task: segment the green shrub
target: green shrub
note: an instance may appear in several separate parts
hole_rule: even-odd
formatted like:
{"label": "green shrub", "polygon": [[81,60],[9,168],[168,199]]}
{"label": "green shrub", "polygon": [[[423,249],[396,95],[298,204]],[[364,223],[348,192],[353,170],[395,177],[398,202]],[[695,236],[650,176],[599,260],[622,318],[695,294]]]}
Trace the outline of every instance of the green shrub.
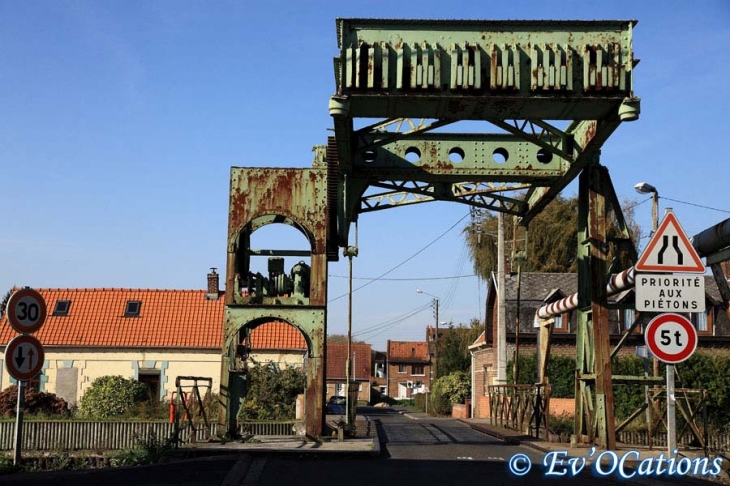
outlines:
{"label": "green shrub", "polygon": [[[645,386],[640,384],[615,384],[613,387],[614,399],[614,413],[617,419],[622,420],[626,418],[643,405],[645,401]],[[612,361],[612,375],[635,376],[644,376],[644,368],[643,359],[636,356],[623,356]]]}
{"label": "green shrub", "polygon": [[726,427],[730,422],[730,357],[719,357],[700,352],[696,352],[693,356],[683,363],[676,365],[677,376],[682,380],[677,383],[677,388],[706,389],[708,394],[707,403],[708,419],[715,427]]}
{"label": "green shrub", "polygon": [[248,380],[249,388],[242,407],[239,412],[238,419],[243,420],[290,420],[295,418],[295,405],[297,395],[303,393],[306,383],[306,377],[302,369],[291,366],[281,369],[274,363],[263,365],[258,362],[248,369]]}
{"label": "green shrub", "polygon": [[134,380],[125,378],[121,376],[104,376],[94,380],[89,388],[84,394],[80,402],[79,413],[82,417],[98,419],[104,419],[123,416],[133,410],[141,403],[149,399],[148,387]]}
{"label": "green shrub", "polygon": [[[548,378],[551,385],[551,396],[557,398],[573,398],[575,391],[575,358],[567,356],[550,356],[548,367]],[[537,358],[535,354],[527,355],[521,353],[519,363],[519,377],[518,384],[533,384],[537,382]],[[514,383],[514,358],[508,362],[507,369],[507,379],[510,384]]]}
{"label": "green shrub", "polygon": [[430,405],[429,412],[438,415],[445,415],[451,413],[452,405],[458,403],[464,403],[466,399],[470,397],[471,393],[471,378],[468,372],[458,371],[439,378],[432,383],[430,397]]}
{"label": "green shrub", "polygon": [[136,447],[129,449],[109,454],[109,462],[112,467],[117,467],[154,464],[159,462],[168,455],[172,448],[169,442],[164,440],[159,439],[150,433],[145,439],[138,439]]}
{"label": "green shrub", "polygon": [[[52,393],[39,392],[27,387],[24,390],[24,414],[35,415],[40,415],[50,417],[66,417],[70,415],[68,403],[66,401]],[[0,415],[7,417],[15,416],[16,412],[18,393],[18,388],[15,384],[0,392]]]}

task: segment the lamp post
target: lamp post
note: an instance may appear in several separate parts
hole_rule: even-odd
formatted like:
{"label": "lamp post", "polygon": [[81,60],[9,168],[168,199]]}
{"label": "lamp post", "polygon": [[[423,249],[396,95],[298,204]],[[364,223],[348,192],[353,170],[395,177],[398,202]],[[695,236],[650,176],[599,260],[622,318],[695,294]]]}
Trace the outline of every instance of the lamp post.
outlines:
{"label": "lamp post", "polygon": [[[658,198],[659,200],[658,190],[651,184],[645,182],[641,182],[633,186],[638,194],[652,194],[652,235],[655,234],[658,229]],[[653,377],[659,377],[659,364],[658,360],[655,356],[653,359]],[[651,438],[651,428],[652,426],[651,411],[649,406],[647,406],[647,424],[649,428],[649,435]],[[648,405],[649,396],[648,391],[649,386],[645,385],[646,400]],[[645,359],[645,375],[646,373],[646,357]],[[647,355],[648,353],[648,346],[647,348]]]}
{"label": "lamp post", "polygon": [[635,185],[635,189],[638,193],[643,194],[652,194],[652,233],[656,232],[658,228],[658,201],[659,197],[657,189],[653,186],[645,182],[641,182]]}
{"label": "lamp post", "polygon": [[[656,187],[646,182],[640,182],[634,186],[635,190],[640,194],[652,194],[652,235],[658,230],[658,204],[659,196]],[[653,357],[653,376],[659,376],[659,364],[657,358]]]}
{"label": "lamp post", "polygon": [[438,350],[439,328],[439,298],[432,294],[425,292],[420,289],[416,289],[416,292],[427,295],[433,298],[434,307],[435,311],[435,327],[434,350],[434,366],[435,370],[433,374],[436,379],[438,378]]}

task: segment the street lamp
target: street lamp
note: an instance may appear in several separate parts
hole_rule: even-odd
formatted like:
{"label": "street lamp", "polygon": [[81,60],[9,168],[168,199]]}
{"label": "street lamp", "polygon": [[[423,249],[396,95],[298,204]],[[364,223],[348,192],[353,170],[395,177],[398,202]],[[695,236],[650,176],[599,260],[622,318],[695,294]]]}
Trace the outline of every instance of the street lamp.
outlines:
{"label": "street lamp", "polygon": [[417,294],[418,293],[427,295],[433,298],[435,313],[435,327],[434,350],[434,364],[435,372],[433,373],[435,378],[438,378],[438,346],[439,324],[439,298],[432,294],[425,292],[420,289],[416,289]]}
{"label": "street lamp", "polygon": [[653,186],[645,182],[641,182],[635,185],[635,189],[637,193],[644,194],[652,194],[652,233],[656,232],[658,228],[658,201],[659,197],[657,189]]}
{"label": "street lamp", "polygon": [[[635,190],[640,194],[652,194],[652,235],[658,230],[658,201],[659,197],[657,189],[649,183],[641,182],[634,186]],[[653,374],[655,377],[659,376],[659,367],[658,360],[655,356],[653,359]]]}

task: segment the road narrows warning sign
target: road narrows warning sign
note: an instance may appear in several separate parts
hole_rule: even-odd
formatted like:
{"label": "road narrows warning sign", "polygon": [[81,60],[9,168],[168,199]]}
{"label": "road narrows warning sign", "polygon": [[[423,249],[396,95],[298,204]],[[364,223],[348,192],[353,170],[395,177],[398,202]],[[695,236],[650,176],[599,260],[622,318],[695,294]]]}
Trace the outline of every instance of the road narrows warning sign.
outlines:
{"label": "road narrows warning sign", "polygon": [[636,271],[663,272],[704,273],[705,267],[674,214],[675,213],[667,213],[639,259],[635,267]]}

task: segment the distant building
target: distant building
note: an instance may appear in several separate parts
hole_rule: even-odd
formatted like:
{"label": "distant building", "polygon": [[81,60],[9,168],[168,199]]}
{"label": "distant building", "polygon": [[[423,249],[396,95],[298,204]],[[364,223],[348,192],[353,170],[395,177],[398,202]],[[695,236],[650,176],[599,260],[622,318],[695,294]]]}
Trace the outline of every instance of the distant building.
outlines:
{"label": "distant building", "polygon": [[[346,377],[347,343],[328,343],[327,348],[326,375],[327,397],[336,396],[346,396]],[[371,399],[372,352],[370,344],[353,344],[351,346],[351,366],[352,370],[351,375],[358,392],[358,400],[370,403]]]}
{"label": "distant building", "polygon": [[387,369],[388,393],[392,398],[401,399],[411,398],[414,394],[423,393],[430,388],[431,378],[431,356],[429,352],[429,343],[420,341],[389,341],[387,345]]}

